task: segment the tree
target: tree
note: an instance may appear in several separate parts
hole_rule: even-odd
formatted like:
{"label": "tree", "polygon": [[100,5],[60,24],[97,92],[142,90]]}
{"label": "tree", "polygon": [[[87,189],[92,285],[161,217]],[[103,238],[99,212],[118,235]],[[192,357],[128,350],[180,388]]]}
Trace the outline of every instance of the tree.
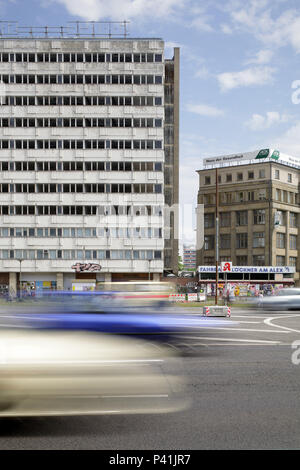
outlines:
{"label": "tree", "polygon": [[178,259],[178,271],[183,271],[184,269],[183,260],[182,262],[182,258],[179,254]]}

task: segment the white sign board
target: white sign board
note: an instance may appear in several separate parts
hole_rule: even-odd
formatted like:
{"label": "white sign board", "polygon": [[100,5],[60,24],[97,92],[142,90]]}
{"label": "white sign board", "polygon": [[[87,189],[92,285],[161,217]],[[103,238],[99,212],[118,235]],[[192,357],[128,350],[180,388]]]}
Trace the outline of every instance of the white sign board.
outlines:
{"label": "white sign board", "polygon": [[[232,266],[231,273],[260,273],[287,274],[291,274],[295,273],[296,267],[282,266],[283,267],[275,266]],[[199,274],[200,273],[216,273],[216,266],[198,266],[197,270]],[[219,266],[218,272],[222,273],[221,266]]]}
{"label": "white sign board", "polygon": [[212,165],[213,166],[221,166],[225,164],[236,163],[242,162],[243,163],[249,162],[249,163],[253,162],[276,161],[292,165],[293,166],[300,167],[300,159],[280,152],[280,151],[273,149],[259,149],[254,151],[236,154],[224,155],[208,158],[204,159],[204,166]]}
{"label": "white sign board", "polygon": [[196,302],[198,301],[198,297],[197,293],[188,293],[188,301],[191,302]]}

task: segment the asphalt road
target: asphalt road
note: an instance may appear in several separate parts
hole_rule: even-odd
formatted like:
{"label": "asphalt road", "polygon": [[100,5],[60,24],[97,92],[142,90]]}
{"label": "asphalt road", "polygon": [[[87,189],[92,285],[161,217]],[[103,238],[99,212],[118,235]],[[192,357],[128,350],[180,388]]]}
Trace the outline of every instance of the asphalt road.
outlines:
{"label": "asphalt road", "polygon": [[[300,313],[243,311],[234,309],[227,328],[215,328],[189,338],[189,347],[179,366],[186,377],[187,396],[192,399],[192,405],[183,411],[166,415],[94,416],[4,419],[0,419],[0,449],[103,449],[107,450],[186,449],[300,449],[300,365],[293,364],[292,357],[300,359],[297,349],[292,348],[292,342],[300,340]],[[182,343],[187,343],[187,338],[182,337]]]}

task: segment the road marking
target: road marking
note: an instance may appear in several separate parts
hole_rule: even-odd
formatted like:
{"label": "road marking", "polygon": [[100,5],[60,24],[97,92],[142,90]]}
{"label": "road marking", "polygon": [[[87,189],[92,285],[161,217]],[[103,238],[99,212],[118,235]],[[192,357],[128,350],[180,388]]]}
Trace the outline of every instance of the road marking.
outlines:
{"label": "road marking", "polygon": [[[289,333],[289,331],[277,331],[273,329],[273,330],[258,329],[240,328],[221,327],[215,326],[216,327],[210,326],[201,326],[202,331],[203,330],[212,329],[216,330],[233,331],[255,332],[264,333]],[[269,325],[272,326],[274,325]],[[200,329],[199,327],[198,330]]]}
{"label": "road marking", "polygon": [[264,320],[264,323],[268,325],[268,326],[272,326],[286,331],[287,329],[287,332],[293,332],[300,333],[300,330],[298,330],[291,328],[279,325],[272,323],[273,320],[290,318],[299,317],[300,315],[298,314],[294,314],[290,315],[286,315],[274,317],[270,317]]}
{"label": "road marking", "polygon": [[184,339],[193,339],[198,340],[196,339],[204,340],[202,339],[209,340],[222,341],[226,342],[230,341],[237,342],[254,343],[269,344],[280,344],[282,343],[278,341],[260,340],[250,340],[244,339],[226,338],[206,337],[202,337],[202,335],[199,339],[199,337],[184,337]]}

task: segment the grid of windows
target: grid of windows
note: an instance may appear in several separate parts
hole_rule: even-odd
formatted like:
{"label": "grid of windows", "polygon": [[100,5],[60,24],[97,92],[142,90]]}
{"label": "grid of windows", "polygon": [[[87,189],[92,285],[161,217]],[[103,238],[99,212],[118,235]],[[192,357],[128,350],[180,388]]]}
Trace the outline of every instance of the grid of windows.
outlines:
{"label": "grid of windows", "polygon": [[152,171],[162,171],[163,167],[161,162],[130,162],[116,161],[112,162],[108,161],[96,161],[92,162],[82,161],[63,162],[53,161],[9,161],[0,161],[0,171],[79,171]]}
{"label": "grid of windows", "polygon": [[143,216],[141,215],[156,216],[162,216],[164,210],[159,206],[122,206],[118,205],[106,206],[101,206],[89,205],[81,206],[65,205],[61,206],[49,205],[51,206],[41,205],[34,206],[22,205],[11,206],[5,205],[0,205],[0,215],[102,215],[106,216],[111,215],[117,216],[124,215]]}
{"label": "grid of windows", "polygon": [[61,62],[70,63],[68,62],[89,63],[94,63],[115,62],[128,63],[132,62],[139,63],[157,63],[162,62],[162,54],[144,53],[89,53],[50,53],[46,52],[32,53],[26,53],[16,52],[6,53],[0,53],[0,62],[22,62],[26,63],[31,62],[51,62],[49,63]]}
{"label": "grid of windows", "polygon": [[109,259],[124,260],[139,259],[143,260],[147,259],[150,260],[154,259],[158,260],[162,259],[162,250],[85,250],[53,250],[49,249],[31,250],[14,250],[2,249],[0,252],[0,259],[12,259],[35,260],[54,260],[59,259],[72,260],[85,260],[83,261],[94,259],[94,260]]}
{"label": "grid of windows", "polygon": [[91,75],[85,74],[42,74],[44,75],[36,74],[22,74],[10,75],[2,74],[0,77],[1,82],[5,84],[62,84],[66,85],[71,84],[78,84],[97,85],[101,84],[132,85],[146,85],[155,84],[160,85],[163,83],[163,79],[162,75],[156,75],[148,74],[150,75],[116,74],[100,74],[102,75],[95,74]]}
{"label": "grid of windows", "polygon": [[101,95],[95,96],[54,96],[14,96],[9,95],[1,97],[1,105],[20,106],[95,106],[162,106],[162,97],[155,96],[105,96]]}
{"label": "grid of windows", "polygon": [[29,237],[46,238],[58,237],[63,238],[93,238],[100,237],[123,238],[162,238],[162,227],[98,227],[100,228],[92,227],[41,227],[37,228],[25,227],[2,227],[0,230],[0,237],[8,237],[25,238]]}
{"label": "grid of windows", "polygon": [[0,140],[0,149],[20,149],[24,150],[31,149],[101,149],[114,149],[153,150],[153,149],[158,150],[162,149],[162,140],[86,140],[71,140]]}
{"label": "grid of windows", "polygon": [[46,127],[48,128],[59,127],[130,127],[145,128],[162,127],[162,119],[148,118],[96,118],[92,117],[86,118],[49,118],[41,117],[39,118],[0,118],[0,127]]}
{"label": "grid of windows", "polygon": [[102,183],[94,184],[69,183],[59,184],[51,184],[46,183],[40,184],[29,184],[25,183],[21,184],[12,184],[0,183],[0,193],[75,193],[150,193],[161,194],[163,189],[162,184],[130,184],[116,183],[106,184]]}

